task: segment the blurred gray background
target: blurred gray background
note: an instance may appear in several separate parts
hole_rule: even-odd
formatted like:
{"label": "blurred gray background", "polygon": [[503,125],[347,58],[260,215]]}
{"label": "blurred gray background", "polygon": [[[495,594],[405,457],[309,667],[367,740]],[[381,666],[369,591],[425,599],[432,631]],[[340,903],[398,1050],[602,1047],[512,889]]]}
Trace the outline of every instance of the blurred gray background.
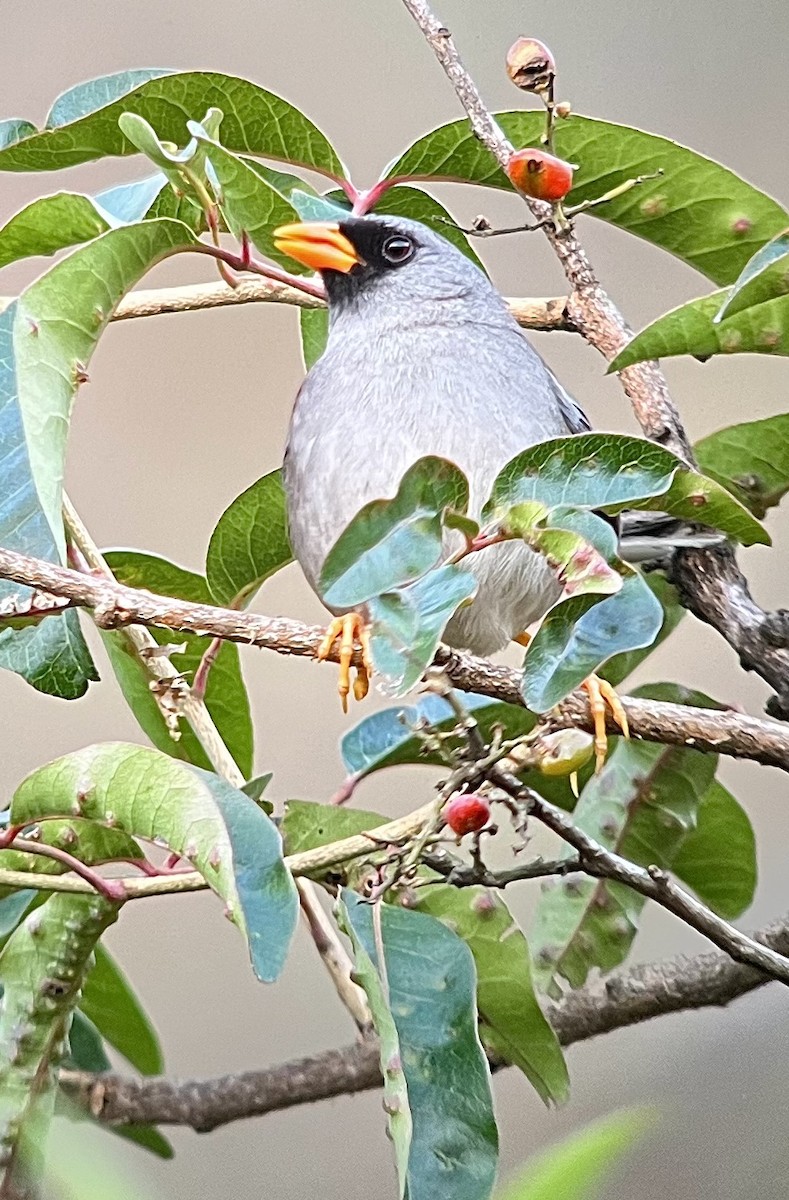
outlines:
{"label": "blurred gray background", "polygon": [[[139,66],[215,69],[253,79],[299,105],[331,136],[359,184],[365,185],[418,134],[460,113],[452,91],[398,0],[224,0],[143,0],[122,4],[96,0],[6,0],[0,62],[0,116],[42,120],[56,94],[87,77]],[[100,545],[145,547],[199,570],[214,521],[240,490],[280,463],[288,414],[301,374],[295,313],[287,309],[248,307],[122,323],[105,335],[74,414],[68,473],[68,489]],[[559,63],[559,95],[584,112],[666,134],[724,162],[773,195],[789,201],[789,158],[786,154],[785,50],[789,21],[785,0],[765,0],[746,9],[730,0],[635,5],[613,0],[589,5],[443,0],[440,10],[491,107],[518,107],[522,100],[503,75],[503,53],[521,32],[546,39]],[[727,1011],[668,1018],[570,1050],[573,1098],[562,1112],[547,1112],[523,1079],[508,1071],[495,1081],[506,1173],[536,1149],[620,1105],[647,1101],[663,1110],[662,1127],[605,1195],[726,1200],[787,1195],[785,1050],[789,1028],[786,994],[775,985]],[[267,989],[252,980],[242,943],[209,895],[130,905],[108,937],[161,1031],[171,1074],[201,1077],[275,1062],[351,1041],[352,1030],[303,931],[281,984]],[[332,1200],[396,1195],[379,1094],[372,1093],[242,1123],[203,1137],[175,1130],[176,1161],[166,1165],[118,1146],[140,1180],[159,1196],[248,1199],[271,1193],[284,1200],[316,1195]],[[275,771],[272,796],[326,800],[342,777],[337,737],[372,705],[343,718],[335,699],[335,669],[248,651],[243,658],[257,725],[257,768]],[[5,793],[39,763],[95,740],[142,738],[97,651],[105,681],[73,705],[40,696],[14,677],[1,675]],[[671,361],[668,374],[692,435],[787,408],[788,369],[783,361],[741,357],[708,363]],[[657,250],[586,218],[581,233],[603,280],[635,327],[709,287],[702,278]],[[787,909],[787,780],[775,771],[726,763],[721,775],[747,807],[759,833],[761,882],[748,927]],[[676,678],[759,713],[767,691],[743,674],[723,641],[690,618],[641,673],[641,679]],[[568,335],[541,335],[536,343],[600,427],[634,430],[629,407],[596,353]],[[545,244],[533,238],[482,247],[500,288],[507,294],[559,294],[564,281]],[[88,191],[145,173],[138,160],[110,160],[55,176],[0,176],[1,219],[40,193],[63,186]],[[756,592],[767,608],[787,603],[787,521],[780,514],[769,521],[777,547],[743,556]],[[359,791],[358,804],[395,814],[423,802],[431,772],[408,769],[376,777]],[[665,914],[649,911],[635,950],[639,959],[705,948],[702,940]],[[323,613],[293,567],[263,588],[259,609],[319,622]],[[519,220],[523,211],[515,198],[445,186],[439,194],[464,223],[481,211],[500,223]],[[212,278],[204,263],[187,260],[158,269],[145,286]],[[13,293],[43,267],[38,263],[6,270],[0,293]],[[526,886],[516,904],[525,914],[532,899]]]}

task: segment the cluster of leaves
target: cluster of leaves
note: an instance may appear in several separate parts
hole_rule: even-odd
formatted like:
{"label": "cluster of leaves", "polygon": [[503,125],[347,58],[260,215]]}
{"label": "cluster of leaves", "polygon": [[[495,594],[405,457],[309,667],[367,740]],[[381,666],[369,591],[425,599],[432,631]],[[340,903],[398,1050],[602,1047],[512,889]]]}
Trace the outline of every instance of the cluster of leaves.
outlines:
{"label": "cluster of leaves", "polygon": [[[0,314],[0,545],[45,559],[66,559],[61,500],[69,416],[94,349],[121,298],[154,265],[170,255],[211,250],[203,235],[227,230],[282,268],[272,231],[284,222],[336,213],[353,191],[337,153],[318,127],[286,101],[245,80],[208,72],[134,71],[89,82],[59,97],[41,130],[24,120],[0,121],[0,171],[49,171],[109,156],[144,155],[156,173],[94,196],[64,190],[34,201],[0,228],[0,264],[70,249]],[[436,883],[419,891],[415,909],[388,902],[376,913],[347,887],[337,903],[381,1037],[388,1112],[402,1189],[413,1200],[441,1191],[475,1200],[489,1196],[496,1164],[496,1130],[484,1047],[519,1066],[546,1102],[567,1095],[567,1068],[538,996],[623,961],[637,932],[640,903],[616,885],[571,878],[543,896],[529,943],[501,899]],[[521,538],[553,562],[566,587],[527,656],[523,691],[533,711],[470,697],[482,730],[515,736],[605,659],[610,679],[621,680],[680,619],[676,599],[658,576],[646,581],[619,558],[610,527],[594,513],[652,507],[707,524],[746,544],[767,540],[758,518],[789,488],[789,422],[778,416],[714,434],[697,446],[705,477],[639,439],[593,435],[534,446],[501,470],[481,520],[504,536]],[[201,745],[182,717],[174,740],[127,632],[103,634],[111,668],[153,750],[115,744],[91,747],[41,768],[20,785],[10,807],[10,826],[92,868],[108,862],[143,862],[146,842],[164,843],[204,877],[246,939],[257,977],[273,981],[281,970],[294,928],[298,901],[280,840],[291,854],[383,823],[378,815],[292,801],[279,830],[259,799],[259,779],[242,792],[215,775]],[[106,1042],[144,1073],[162,1069],[159,1046],[140,1006],[97,939],[118,913],[116,901],[23,890],[1,899],[0,1144],[8,1156],[22,1136],[35,1143],[51,1112],[58,1055],[88,1070],[106,1067]],[[786,212],[723,167],[671,141],[574,114],[557,128],[557,152],[580,164],[570,202],[592,198],[638,174],[665,173],[592,213],[691,263],[715,283],[736,285],[705,310],[719,349],[768,348],[763,318],[786,320],[779,284]],[[454,608],[472,597],[473,579],[458,563],[440,563],[445,534],[473,540],[481,526],[467,515],[468,484],[454,465],[433,459],[414,464],[394,498],[368,506],[339,541],[323,572],[326,597],[342,606],[364,602],[375,616],[375,660],[403,692],[420,677]],[[620,744],[599,777],[585,781],[575,811],[578,825],[634,860],[669,868],[718,912],[734,917],[748,905],[756,882],[753,837],[746,814],[715,779],[715,759],[690,750]],[[119,580],[183,599],[241,607],[291,558],[279,471],[244,490],[216,523],[200,575],[149,553],[109,552],[106,559]],[[453,181],[511,188],[462,120],[441,127],[417,141],[387,171],[378,210],[431,222],[473,259],[474,251],[439,203],[409,180]],[[76,699],[97,676],[75,611],[8,624],[0,631],[0,663],[51,695]],[[236,647],[224,644],[212,665],[205,700],[213,721],[245,779],[253,775],[253,730]],[[398,763],[425,761],[422,745],[392,708],[362,722],[343,739],[343,759],[355,777]],[[326,342],[326,313],[313,309],[300,315],[305,362],[313,362]],[[514,111],[499,118],[516,146],[536,143],[542,116]],[[64,869],[56,860],[0,849],[0,868],[25,872]],[[208,649],[206,638],[166,635],[184,646],[179,666],[194,672]],[[414,713],[447,732],[455,718],[433,698]],[[576,802],[565,782],[540,778],[539,786],[570,809]],[[760,329],[734,347],[729,331],[759,310]],[[125,1130],[153,1150],[169,1152],[158,1130]],[[68,980],[56,1004],[42,1003],[47,980]],[[551,1182],[548,1166],[542,1192],[533,1180],[516,1196],[540,1200]],[[328,180],[326,197],[301,178],[303,168]],[[21,595],[3,582],[0,599]]]}

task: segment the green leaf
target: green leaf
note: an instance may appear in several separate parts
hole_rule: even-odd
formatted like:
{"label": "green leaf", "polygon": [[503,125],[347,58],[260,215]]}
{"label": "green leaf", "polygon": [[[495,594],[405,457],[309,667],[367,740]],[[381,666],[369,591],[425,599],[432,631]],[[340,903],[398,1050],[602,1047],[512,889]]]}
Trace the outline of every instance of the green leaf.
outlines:
{"label": "green leaf", "polygon": [[96,1026],[79,1011],[75,1009],[68,1036],[68,1053],[62,1065],[67,1069],[74,1069],[98,1073],[111,1072],[112,1066],[105,1049],[103,1040]]}
{"label": "green leaf", "polygon": [[273,237],[274,230],[280,226],[298,221],[299,215],[294,206],[256,170],[242,159],[215,142],[197,133],[197,144],[202,146],[215,174],[221,189],[221,210],[228,228],[239,240],[245,232],[255,247],[263,254],[291,272],[312,274],[312,269],[296,262],[288,255],[278,250]]}
{"label": "green leaf", "polygon": [[631,1109],[617,1112],[605,1117],[531,1159],[522,1174],[498,1192],[495,1200],[590,1200],[599,1195],[599,1189],[622,1158],[655,1122],[655,1114],[648,1109]]}
{"label": "green leaf", "polygon": [[562,1103],[569,1095],[569,1078],[562,1051],[555,1033],[541,1010],[533,987],[531,960],[527,941],[502,898],[483,888],[458,889],[452,886],[437,884],[417,890],[416,910],[439,919],[465,941],[474,956],[477,976],[477,1002],[485,1045],[497,1055],[522,1070],[545,1103]]}
{"label": "green leaf", "polygon": [[[0,546],[49,561],[60,561],[58,541],[41,503],[31,465],[25,418],[14,353],[13,330],[17,312],[17,302],[13,302],[0,316],[0,471],[4,485],[0,508]],[[21,630],[7,629],[0,631],[0,666],[18,673],[37,689],[67,699],[80,698],[97,675],[80,630],[77,612],[70,611]],[[22,600],[31,593],[28,589],[0,580],[0,600],[16,597]]]}
{"label": "green leaf", "polygon": [[521,687],[526,705],[537,712],[546,712],[577,687],[612,656],[652,646],[660,630],[664,618],[662,606],[639,573],[631,570],[624,577],[621,590],[612,595],[583,594],[559,600],[547,613],[526,652]]}
{"label": "green leaf", "polygon": [[[620,740],[600,773],[589,778],[574,811],[574,824],[601,845],[640,865],[671,869],[685,838],[695,829],[700,806],[712,783],[718,758],[694,750]],[[538,987],[558,996],[557,977],[562,976],[574,989],[583,985],[594,966],[606,973],[625,960],[636,934],[645,898],[621,884],[577,874],[545,884],[529,937]],[[709,706],[713,703],[703,696],[668,685],[639,690],[666,699]]]}
{"label": "green leaf", "polygon": [[[170,1160],[174,1158],[175,1152],[169,1140],[154,1126],[147,1124],[129,1124],[107,1127],[115,1134],[147,1150],[164,1160]],[[84,1200],[84,1194],[80,1194],[80,1200]],[[135,1199],[140,1195],[135,1190]],[[102,1200],[107,1200],[103,1196]]]}
{"label": "green leaf", "polygon": [[512,459],[495,479],[491,496],[483,508],[483,520],[506,524],[514,507],[537,502],[547,507],[566,506],[601,509],[618,513],[623,507],[658,510],[681,519],[703,523],[748,546],[755,543],[769,544],[768,534],[737,499],[714,482],[691,470],[670,452],[642,438],[606,433],[591,433],[551,439],[535,445]]}
{"label": "green leaf", "polygon": [[286,507],[281,468],[265,475],[239,495],[222,514],[211,536],[206,556],[206,578],[213,598],[217,604],[239,606],[248,602],[265,580],[292,561],[293,557],[288,536]]}
{"label": "green leaf", "polygon": [[395,498],[371,501],[356,515],[332,547],[323,566],[319,583],[323,599],[328,606],[350,607],[419,578],[438,563],[442,547],[442,515],[447,508],[465,513],[469,498],[468,483],[460,469],[445,459],[427,456],[414,463],[401,479]]}
{"label": "green leaf", "polygon": [[0,230],[0,268],[25,257],[51,255],[64,248],[88,241],[109,230],[110,223],[95,201],[86,195],[70,192],[59,192],[33,201],[9,219]]}
{"label": "green leaf", "polygon": [[26,1166],[33,1178],[40,1173],[42,1154],[54,1107],[56,1068],[65,1054],[72,1015],[93,947],[105,929],[116,919],[120,907],[98,896],[53,894],[41,905],[30,912],[12,934],[0,954],[0,976],[3,986],[3,1000],[0,1006],[0,1154],[6,1164],[17,1155],[29,1157]]}
{"label": "green leaf", "polygon": [[[159,750],[200,767],[211,770],[211,765],[201,745],[185,719],[179,718],[180,739],[172,738],[150,688],[151,678],[122,630],[102,634],[110,661],[126,700],[144,731]],[[241,672],[238,646],[224,641],[208,674],[205,702],[218,731],[242,773],[247,777],[253,769],[254,737],[248,696]],[[204,578],[158,556],[140,552],[119,550],[106,552],[105,559],[121,584],[201,604],[211,604],[214,599]],[[171,631],[151,629],[152,635],[159,644],[182,645],[186,648],[172,657],[173,666],[191,680],[213,639]]]}
{"label": "green leaf", "polygon": [[728,921],[738,918],[752,903],[757,881],[757,869],[755,836],[749,817],[737,800],[718,781],[714,781],[700,803],[697,826],[684,841],[673,863],[672,872],[696,893],[703,903]]}
{"label": "green leaf", "polygon": [[298,903],[295,885],[282,860],[280,835],[271,821],[249,798],[219,777],[178,762],[156,751],[119,742],[91,746],[37,769],[19,785],[12,803],[12,821],[21,822],[80,811],[88,819],[109,823],[136,836],[158,839],[190,862],[226,904],[230,916],[246,938],[255,974],[265,982],[276,980],[282,968],[297,919]]}
{"label": "green leaf", "polygon": [[789,231],[785,230],[760,248],[746,264],[731,289],[727,299],[714,319],[719,322],[726,317],[769,299],[789,293],[789,272],[784,261],[789,255]]}
{"label": "green leaf", "polygon": [[[94,1137],[87,1137],[83,1132],[84,1126],[74,1125],[84,1114],[75,1110],[74,1104],[64,1107],[69,1119],[56,1121],[49,1141],[46,1168],[47,1195],[57,1196],[57,1200],[133,1200],[154,1200],[151,1191],[144,1187],[141,1179],[121,1168],[116,1153],[111,1152]],[[139,1144],[145,1144],[163,1157],[172,1157],[172,1153],[163,1152],[127,1131],[150,1128],[146,1126],[111,1126],[113,1132]]]}
{"label": "green leaf", "polygon": [[[44,846],[51,846],[66,851],[81,862],[90,866],[116,861],[140,861],[146,856],[137,842],[122,830],[103,826],[76,816],[70,816],[37,822],[32,829],[25,831],[28,838]],[[0,866],[5,869],[46,874],[61,874],[69,869],[67,865],[55,859],[15,849],[0,850]]]}
{"label": "green leaf", "polygon": [[299,312],[300,332],[302,353],[305,369],[309,371],[323,353],[328,339],[329,320],[327,308],[301,308]]}
{"label": "green leaf", "polygon": [[[385,1075],[388,1067],[403,1072],[412,1127],[406,1167],[403,1162],[405,1137],[396,1131],[402,1194],[410,1200],[435,1200],[439,1196],[452,1196],[453,1200],[485,1200],[490,1194],[496,1170],[498,1143],[487,1063],[477,1032],[473,957],[463,942],[440,922],[427,915],[384,904],[378,908],[384,962],[380,961],[372,906],[347,889],[341,893],[341,915],[357,954],[366,956],[377,974],[377,984],[367,994],[375,1004],[374,1017],[391,1045],[396,1035],[399,1054],[381,1062]],[[362,984],[369,983],[371,973],[363,961]],[[391,1100],[403,1103],[402,1083]]]}
{"label": "green leaf", "polygon": [[728,292],[719,291],[686,303],[660,317],[634,336],[610,364],[607,373],[614,373],[640,361],[689,354],[703,360],[718,354],[761,353],[782,356],[789,354],[789,296],[782,296],[750,308],[718,322],[714,320]]}
{"label": "green leaf", "polygon": [[281,827],[284,844],[288,855],[299,854],[341,839],[374,829],[388,822],[387,817],[366,810],[292,799],[287,801]]}
{"label": "green leaf", "polygon": [[136,147],[122,134],[117,120],[124,111],[138,114],[152,125],[161,140],[181,144],[185,139],[187,122],[215,106],[225,113],[222,126],[223,144],[231,151],[298,163],[334,177],[343,175],[343,167],[328,140],[300,111],[283,99],[243,79],[214,72],[197,71],[166,73],[155,72],[126,72],[82,85],[65,94],[54,106],[44,131],[29,134],[0,151],[0,170],[21,171],[54,170],[104,157],[136,154]]}
{"label": "green leaf", "polygon": [[395,696],[404,694],[420,680],[431,661],[446,625],[456,610],[473,596],[477,585],[473,575],[457,565],[443,564],[410,586],[387,592],[370,600],[367,605],[371,628],[371,650],[376,669],[387,678],[389,692]]}
{"label": "green leaf", "polygon": [[89,1018],[104,1038],[144,1075],[161,1074],[164,1068],[164,1062],[157,1034],[119,966],[102,946],[97,945],[94,963],[85,980],[79,1006],[84,1015]]}
{"label": "green leaf", "polygon": [[780,413],[774,416],[731,426],[707,436],[693,446],[699,463],[704,473],[728,489],[760,518],[764,517],[768,509],[778,504],[789,489],[789,414]]}
{"label": "green leaf", "polygon": [[[425,721],[443,734],[457,727],[457,718],[447,701],[436,695],[426,695],[411,707],[399,706],[383,709],[363,719],[342,736],[340,751],[345,768],[354,776],[363,777],[383,768],[406,763],[442,763],[437,755],[425,752],[423,742],[413,734],[413,726]],[[535,716],[524,708],[468,692],[463,698],[464,705],[477,721],[482,737],[489,741],[496,726],[502,727],[506,740],[528,733],[535,725]]]}
{"label": "green leaf", "polygon": [[[590,211],[590,215],[609,222],[672,253],[721,285],[733,282],[754,251],[787,225],[787,214],[779,204],[722,165],[672,141],[634,128],[574,114],[557,124],[555,132],[556,154],[579,165],[569,197],[570,205],[598,197],[636,176],[662,170],[662,177],[646,181],[619,198]],[[463,181],[512,190],[511,184],[484,146],[474,136],[467,120],[446,124],[420,138],[388,169],[387,176]],[[538,145],[545,121],[541,112],[514,111],[496,114],[501,127],[516,148]]]}

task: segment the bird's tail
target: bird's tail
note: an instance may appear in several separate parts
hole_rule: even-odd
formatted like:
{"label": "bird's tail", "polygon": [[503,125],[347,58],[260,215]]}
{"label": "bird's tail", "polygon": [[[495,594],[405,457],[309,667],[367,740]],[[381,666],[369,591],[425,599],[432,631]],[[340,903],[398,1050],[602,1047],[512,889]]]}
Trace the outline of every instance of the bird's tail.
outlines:
{"label": "bird's tail", "polygon": [[625,512],[619,517],[620,543],[620,556],[627,562],[647,565],[656,567],[669,561],[674,551],[683,548],[704,548],[724,544],[727,540],[723,534],[705,527],[682,521],[663,513]]}

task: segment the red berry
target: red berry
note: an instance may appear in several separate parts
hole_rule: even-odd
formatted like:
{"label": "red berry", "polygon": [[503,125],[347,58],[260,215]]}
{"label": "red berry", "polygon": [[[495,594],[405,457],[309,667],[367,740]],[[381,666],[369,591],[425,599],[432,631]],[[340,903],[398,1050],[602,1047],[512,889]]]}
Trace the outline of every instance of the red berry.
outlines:
{"label": "red berry", "polygon": [[566,196],[571,189],[574,169],[572,165],[540,149],[526,148],[514,152],[510,158],[506,173],[519,192],[536,199],[555,202]]}
{"label": "red berry", "polygon": [[488,822],[490,818],[490,804],[485,798],[476,794],[460,794],[452,798],[444,809],[444,816],[447,824],[458,837],[481,830]]}

